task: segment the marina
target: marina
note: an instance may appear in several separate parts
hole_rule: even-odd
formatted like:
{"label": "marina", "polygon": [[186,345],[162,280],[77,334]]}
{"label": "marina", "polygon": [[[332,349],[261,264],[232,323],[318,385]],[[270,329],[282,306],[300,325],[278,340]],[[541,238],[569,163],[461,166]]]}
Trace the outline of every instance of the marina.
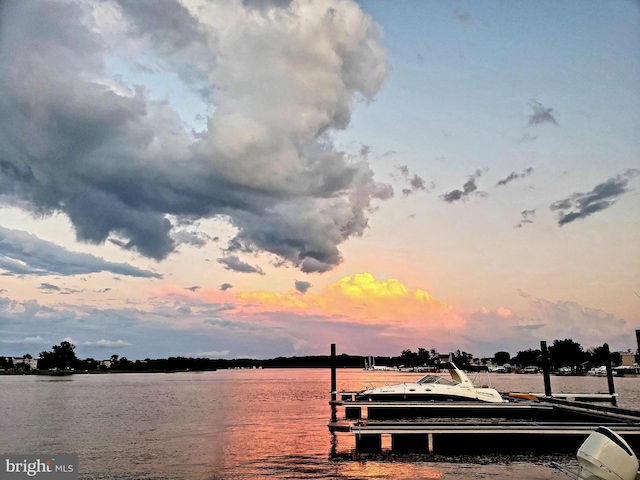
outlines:
{"label": "marina", "polygon": [[[640,450],[640,411],[616,407],[617,400],[610,366],[606,393],[552,393],[548,370],[544,375],[545,393],[502,393],[503,402],[472,400],[473,395],[468,390],[455,397],[449,391],[442,391],[441,400],[435,394],[425,398],[416,394],[421,381],[392,385],[376,389],[370,387],[362,391],[336,391],[335,368],[332,368],[332,420],[328,426],[331,433],[339,435],[350,435],[354,437],[356,451],[363,453],[379,453],[385,451],[393,453],[458,454],[502,454],[574,452],[598,427],[607,427],[624,437],[634,450]],[[448,367],[458,388],[468,382],[468,377],[453,365]],[[408,394],[390,397],[388,393],[404,390]],[[431,383],[427,383],[431,394],[435,393]],[[332,344],[332,357],[336,347]],[[547,345],[542,341],[543,352]],[[601,405],[603,401],[612,405]],[[339,420],[338,411],[342,413]]]}

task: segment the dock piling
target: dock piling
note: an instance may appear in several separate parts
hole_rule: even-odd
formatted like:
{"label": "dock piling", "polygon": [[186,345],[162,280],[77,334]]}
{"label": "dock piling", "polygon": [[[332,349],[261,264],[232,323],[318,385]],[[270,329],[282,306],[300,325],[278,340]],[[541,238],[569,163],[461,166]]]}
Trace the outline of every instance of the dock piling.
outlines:
{"label": "dock piling", "polygon": [[551,384],[550,379],[550,368],[549,359],[546,341],[541,341],[542,362],[544,383],[545,396],[550,397],[552,396]]}
{"label": "dock piling", "polygon": [[331,422],[337,422],[337,409],[334,402],[336,401],[337,397],[337,383],[336,370],[337,366],[336,355],[336,344],[331,343],[331,397],[332,407]]}
{"label": "dock piling", "polygon": [[613,379],[613,375],[611,357],[609,346],[607,343],[603,343],[603,347],[605,351],[606,359],[606,366],[608,385],[609,393],[611,396],[611,403],[615,406],[617,403],[615,395],[614,397],[615,392],[615,388]]}

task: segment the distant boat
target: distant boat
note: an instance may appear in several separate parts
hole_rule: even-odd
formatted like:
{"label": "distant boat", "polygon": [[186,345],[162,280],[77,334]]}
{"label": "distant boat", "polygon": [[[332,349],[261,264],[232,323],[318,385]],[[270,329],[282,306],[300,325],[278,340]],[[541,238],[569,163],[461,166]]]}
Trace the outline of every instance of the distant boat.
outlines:
{"label": "distant boat", "polygon": [[605,376],[607,375],[607,371],[606,366],[598,366],[600,367],[595,367],[591,368],[588,372],[589,375],[598,376]]}
{"label": "distant boat", "polygon": [[453,362],[449,362],[446,367],[451,377],[429,374],[414,382],[397,384],[380,387],[374,387],[355,393],[355,400],[382,401],[477,401],[496,403],[502,403],[506,402],[495,389],[485,387],[479,388],[474,386],[472,382],[463,371],[458,368]]}
{"label": "distant boat", "polygon": [[523,369],[519,370],[518,373],[525,374],[536,374],[540,372],[540,368],[536,366],[528,366]]}
{"label": "distant boat", "polygon": [[640,375],[640,366],[634,365],[636,366],[623,366],[615,367],[613,370],[617,376],[628,376],[626,375],[635,376]]}

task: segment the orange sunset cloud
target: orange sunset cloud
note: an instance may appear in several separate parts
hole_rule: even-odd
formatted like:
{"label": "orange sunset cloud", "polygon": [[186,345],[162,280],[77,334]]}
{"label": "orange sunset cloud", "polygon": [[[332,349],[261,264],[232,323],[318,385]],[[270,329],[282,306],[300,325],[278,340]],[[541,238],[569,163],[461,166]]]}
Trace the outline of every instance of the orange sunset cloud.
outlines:
{"label": "orange sunset cloud", "polygon": [[249,308],[253,307],[263,311],[289,311],[308,314],[338,315],[361,321],[408,321],[425,320],[437,314],[448,313],[451,309],[447,304],[434,298],[425,291],[420,289],[411,290],[395,279],[377,280],[369,272],[347,277],[328,285],[323,294],[314,294],[309,292],[302,294],[296,291],[281,293],[266,291],[249,291],[237,293],[235,298],[239,304]]}

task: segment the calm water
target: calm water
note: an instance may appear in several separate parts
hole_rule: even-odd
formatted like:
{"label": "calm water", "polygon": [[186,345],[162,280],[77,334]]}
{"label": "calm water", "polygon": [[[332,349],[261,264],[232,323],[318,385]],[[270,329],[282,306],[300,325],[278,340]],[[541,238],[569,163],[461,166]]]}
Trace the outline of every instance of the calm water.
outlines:
{"label": "calm water", "polygon": [[[382,479],[391,478],[424,479],[438,478],[449,479],[531,479],[568,478],[548,465],[552,459],[577,470],[573,457],[545,458],[476,458],[452,459],[382,455],[374,458],[352,455],[353,439],[349,436],[333,437],[328,433],[330,376],[329,370],[299,369],[267,369],[262,370],[234,370],[198,373],[86,375],[52,378],[36,376],[0,376],[0,453],[33,454],[75,453],[79,455],[80,477],[87,479],[177,479],[198,480],[271,478],[310,479]],[[362,389],[366,383],[399,382],[417,378],[416,374],[338,370],[338,389]],[[582,377],[552,377],[553,392],[606,392],[606,378]],[[543,391],[542,375],[495,375],[490,378],[498,391]],[[619,405],[640,410],[640,382],[640,377],[616,379],[616,389],[620,395]]]}

